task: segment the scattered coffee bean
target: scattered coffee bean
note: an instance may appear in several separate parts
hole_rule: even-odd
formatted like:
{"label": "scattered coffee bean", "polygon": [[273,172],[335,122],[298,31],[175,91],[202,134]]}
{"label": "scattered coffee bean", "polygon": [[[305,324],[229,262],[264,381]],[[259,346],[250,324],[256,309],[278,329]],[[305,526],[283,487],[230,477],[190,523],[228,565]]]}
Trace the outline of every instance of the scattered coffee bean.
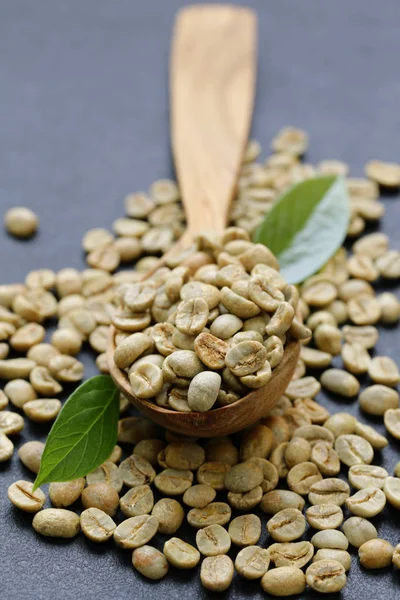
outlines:
{"label": "scattered coffee bean", "polygon": [[243,577],[250,580],[259,579],[267,572],[270,562],[269,550],[261,548],[257,546],[248,546],[244,548],[237,554],[235,562],[235,567],[238,573]]}
{"label": "scattered coffee bean", "polygon": [[163,553],[153,547],[148,545],[143,546],[135,549],[132,555],[132,565],[141,575],[152,580],[158,580],[163,578],[168,572],[168,563],[166,558]]}
{"label": "scattered coffee bean", "polygon": [[344,522],[342,527],[343,531],[351,545],[352,545],[358,548],[367,541],[378,537],[377,531],[374,525],[366,519],[361,517],[350,517]]}
{"label": "scattered coffee bean", "polygon": [[111,517],[103,511],[97,508],[92,507],[81,512],[80,519],[80,525],[82,531],[87,538],[94,542],[101,543],[106,541],[111,538],[116,527],[115,523]]}
{"label": "scattered coffee bean", "polygon": [[306,577],[302,570],[296,567],[286,566],[282,567],[278,567],[265,573],[261,580],[261,588],[267,593],[273,596],[282,596],[282,593],[287,596],[300,594],[304,592],[306,587]]}
{"label": "scattered coffee bean", "polygon": [[375,538],[367,541],[359,547],[358,553],[361,565],[367,569],[376,569],[388,567],[392,564],[392,560],[394,549],[392,545],[388,542],[379,538]]}
{"label": "scattered coffee bean", "polygon": [[345,587],[347,580],[345,573],[345,569],[342,564],[334,560],[320,560],[308,566],[306,573],[306,580],[308,585],[314,590],[321,593],[336,593],[341,591]]}
{"label": "scattered coffee bean", "polygon": [[32,525],[36,532],[46,537],[67,538],[75,537],[80,532],[80,519],[78,515],[69,510],[58,508],[49,508],[41,511],[36,514],[32,522]]}

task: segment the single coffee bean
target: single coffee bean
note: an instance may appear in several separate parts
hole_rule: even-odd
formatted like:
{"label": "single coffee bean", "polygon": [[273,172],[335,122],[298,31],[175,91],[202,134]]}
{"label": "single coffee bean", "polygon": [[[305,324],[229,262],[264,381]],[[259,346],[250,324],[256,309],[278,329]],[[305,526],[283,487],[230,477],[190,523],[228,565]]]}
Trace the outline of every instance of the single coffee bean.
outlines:
{"label": "single coffee bean", "polygon": [[341,369],[327,369],[321,376],[321,383],[324,388],[331,392],[347,397],[353,397],[359,392],[360,385],[357,379],[349,373]]}
{"label": "single coffee bean", "polygon": [[359,254],[354,254],[348,259],[347,264],[348,270],[350,275],[355,278],[359,278],[370,282],[374,281],[379,277],[379,273],[375,266],[373,261],[370,256],[366,254],[358,253]]}
{"label": "single coffee bean", "polygon": [[330,353],[315,349],[304,346],[301,349],[300,357],[304,362],[307,367],[312,368],[324,368],[328,367],[331,363],[332,359],[332,355]]}
{"label": "single coffee bean", "polygon": [[219,555],[207,557],[203,560],[201,567],[200,576],[202,586],[211,591],[225,591],[230,585],[232,581],[234,572],[234,566],[232,560],[226,555]]}
{"label": "single coffee bean", "polygon": [[310,330],[314,332],[318,326],[325,324],[335,327],[338,323],[332,313],[325,310],[319,310],[310,315],[307,320],[307,325],[310,329]]}
{"label": "single coffee bean", "polygon": [[350,494],[350,486],[344,481],[337,478],[326,478],[312,485],[308,497],[310,503],[314,505],[333,504],[339,506],[343,505]]}
{"label": "single coffee bean", "polygon": [[329,477],[336,475],[340,472],[340,462],[338,454],[331,446],[329,442],[321,441],[313,445],[310,459],[312,463],[314,463],[322,475]]}
{"label": "single coffee bean", "polygon": [[163,385],[163,374],[161,368],[155,364],[148,362],[144,362],[129,371],[129,379],[133,393],[136,397],[144,399],[151,398],[155,396],[161,392]]}
{"label": "single coffee bean", "polygon": [[203,508],[212,502],[215,498],[216,494],[216,490],[212,487],[208,485],[204,484],[200,484],[189,487],[185,492],[183,496],[183,502],[188,506],[192,508]]}
{"label": "single coffee bean", "polygon": [[274,442],[274,435],[270,428],[263,425],[256,425],[245,432],[242,438],[240,448],[240,459],[243,461],[256,457],[258,457],[266,459],[269,455]]}
{"label": "single coffee bean", "polygon": [[311,506],[306,512],[306,517],[308,522],[313,528],[321,530],[332,529],[339,527],[343,520],[343,513],[341,509],[338,505],[331,503],[326,503],[324,504]]}
{"label": "single coffee bean", "polygon": [[158,531],[163,534],[171,534],[176,532],[182,524],[185,514],[183,509],[179,502],[174,499],[168,498],[161,498],[154,506],[151,512],[152,515],[156,517],[159,523]]}
{"label": "single coffee bean", "polygon": [[94,471],[87,475],[86,480],[89,485],[95,483],[100,482],[104,482],[109,485],[119,493],[121,491],[123,484],[123,476],[124,472],[119,469],[112,461],[107,461],[104,463]]}
{"label": "single coffee bean", "polygon": [[[243,325],[243,321],[237,316],[233,314],[221,314],[221,315],[216,317],[216,319],[212,323],[210,327],[210,332],[213,336],[222,340],[226,340],[231,337],[241,329]],[[265,329],[265,323],[264,326]]]}
{"label": "single coffee bean", "polygon": [[354,465],[349,469],[348,476],[351,485],[358,490],[364,489],[370,487],[375,487],[381,489],[384,487],[385,481],[388,476],[388,472],[384,468],[373,465],[362,465]]}
{"label": "single coffee bean", "polygon": [[127,519],[118,525],[113,534],[116,544],[121,547],[127,549],[133,549],[144,545],[152,539],[158,530],[158,521],[156,517],[149,515],[139,515],[141,516],[132,517]]}
{"label": "single coffee bean", "polygon": [[318,349],[329,354],[333,356],[340,354],[342,346],[342,332],[335,326],[326,323],[322,323],[315,328],[314,335],[314,340],[316,345]]}
{"label": "single coffee bean", "polygon": [[152,483],[156,476],[156,472],[148,461],[144,458],[135,454],[132,454],[121,463],[118,469],[119,475],[122,479],[124,484],[131,488],[139,485],[147,485]]}
{"label": "single coffee bean", "polygon": [[227,353],[225,359],[226,366],[231,370],[234,375],[241,377],[252,374],[260,369],[264,364],[266,360],[266,349],[260,342],[252,341],[244,341],[230,348]]}
{"label": "single coffee bean", "polygon": [[300,568],[285,566],[283,567],[278,567],[265,573],[261,580],[261,586],[265,592],[273,596],[287,596],[300,594],[304,592],[306,587],[306,577]]}
{"label": "single coffee bean", "polygon": [[366,349],[359,343],[356,342],[352,344],[347,343],[343,345],[341,354],[344,365],[347,370],[356,375],[359,374],[366,373],[368,369],[371,358]]}
{"label": "single coffee bean", "polygon": [[388,445],[388,441],[387,438],[380,434],[372,427],[364,423],[357,421],[355,428],[354,433],[362,437],[368,441],[374,449],[382,449]]}
{"label": "single coffee bean", "polygon": [[369,464],[372,462],[374,454],[371,444],[363,438],[357,435],[350,434],[348,435],[340,435],[336,440],[335,445],[335,449],[342,463],[350,467],[357,464]]}
{"label": "single coffee bean", "polygon": [[201,333],[207,323],[209,314],[209,309],[206,301],[202,298],[193,298],[188,300],[184,301],[179,304],[175,320],[176,327],[183,333],[194,335]]}
{"label": "single coffee bean", "polygon": [[308,585],[314,590],[321,593],[336,593],[341,591],[345,586],[347,582],[347,578],[345,574],[345,570],[342,564],[334,560],[319,560],[309,566],[306,572],[306,580]]}
{"label": "single coffee bean", "polygon": [[169,566],[166,558],[163,553],[153,547],[148,545],[143,546],[135,549],[132,555],[132,564],[135,569],[145,577],[152,580],[158,580],[163,578],[167,574]]}
{"label": "single coffee bean", "polygon": [[366,542],[359,547],[358,553],[361,565],[367,569],[376,569],[388,567],[392,564],[392,560],[394,548],[390,543],[382,539],[376,538],[377,539],[372,539]]}
{"label": "single coffee bean", "polygon": [[309,541],[302,541],[301,542],[281,543],[275,543],[269,546],[269,550],[271,561],[275,563],[276,567],[291,566],[301,568],[309,562],[313,556],[314,552],[314,547]]}
{"label": "single coffee bean", "polygon": [[121,510],[126,517],[132,517],[150,513],[154,504],[154,497],[151,488],[147,485],[139,485],[131,489],[121,498],[119,502]]}
{"label": "single coffee bean", "polygon": [[20,409],[22,408],[25,403],[36,399],[37,395],[32,385],[28,382],[23,379],[15,379],[10,381],[5,385],[4,390],[5,393],[13,405]]}
{"label": "single coffee bean", "polygon": [[315,377],[309,376],[307,377],[303,377],[296,380],[290,382],[285,392],[289,399],[294,400],[298,398],[314,398],[319,392],[321,388],[321,385]]}
{"label": "single coffee bean", "polygon": [[258,541],[261,535],[261,522],[258,516],[251,514],[246,514],[233,519],[229,525],[228,532],[233,543],[240,546],[244,546],[255,545]]}
{"label": "single coffee bean", "polygon": [[309,461],[311,454],[311,446],[310,442],[306,439],[299,437],[295,437],[290,441],[285,453],[285,460],[287,465],[290,469],[297,464]]}
{"label": "single coffee bean", "polygon": [[249,462],[248,462],[235,465],[226,473],[224,482],[227,489],[235,493],[241,493],[249,491],[263,482],[263,472],[256,464]]}
{"label": "single coffee bean", "polygon": [[84,508],[88,508],[95,507],[105,512],[111,516],[114,516],[119,506],[119,498],[118,494],[114,488],[104,481],[98,481],[87,486],[82,492],[81,498]]}
{"label": "single coffee bean", "polygon": [[33,484],[30,482],[19,480],[10,485],[7,492],[8,497],[11,503],[21,510],[32,513],[36,513],[41,510],[46,500],[46,496],[40,488],[33,491]]}
{"label": "single coffee bean", "polygon": [[20,432],[24,427],[24,420],[19,414],[9,411],[0,411],[0,433],[7,435],[12,435]]}
{"label": "single coffee bean", "polygon": [[36,214],[28,208],[22,207],[13,207],[6,212],[4,223],[7,231],[11,235],[18,238],[28,238],[34,235],[38,227],[39,220]]}
{"label": "single coffee bean", "polygon": [[85,478],[81,477],[67,482],[51,482],[49,488],[49,496],[53,505],[58,508],[64,508],[70,506],[79,499],[86,484]]}
{"label": "single coffee bean", "polygon": [[179,569],[192,569],[200,562],[200,552],[190,544],[178,538],[174,537],[165,542],[163,550],[164,554],[171,565]]}
{"label": "single coffee bean", "polygon": [[342,329],[345,341],[352,344],[356,343],[362,345],[366,349],[371,349],[376,345],[379,338],[379,333],[375,326],[359,326],[361,327],[346,325]]}
{"label": "single coffee bean", "polygon": [[230,521],[231,515],[231,508],[224,502],[212,502],[202,509],[194,508],[189,511],[187,515],[187,520],[191,526],[198,529],[214,524],[225,525]]}
{"label": "single coffee bean", "polygon": [[369,325],[373,325],[379,321],[381,314],[381,308],[377,299],[369,294],[360,294],[357,296],[349,299],[348,304],[349,319],[356,325],[366,326]]}
{"label": "single coffee bean", "polygon": [[45,399],[41,400],[34,400],[24,403],[23,408],[25,415],[29,417],[33,421],[39,423],[46,423],[55,419],[60,411],[62,406],[61,401],[57,399]]}
{"label": "single coffee bean", "polygon": [[300,511],[296,509],[288,508],[277,513],[272,517],[271,517],[267,523],[267,530],[273,539],[279,542],[288,542],[296,540],[304,533],[306,526],[306,522],[304,517]]}
{"label": "single coffee bean", "polygon": [[377,538],[378,536],[377,530],[373,524],[365,518],[353,516],[344,521],[342,528],[344,533],[350,544],[357,548],[358,548],[368,540]]}
{"label": "single coffee bean", "polygon": [[58,508],[49,508],[41,511],[36,514],[32,522],[32,525],[36,532],[47,537],[68,538],[76,537],[80,530],[80,519],[78,515],[69,510]]}
{"label": "single coffee bean", "polygon": [[153,439],[148,439],[146,440],[142,440],[137,443],[134,448],[133,453],[149,461],[152,466],[155,467],[158,465],[157,458],[158,453],[165,448],[165,443],[163,440]]}
{"label": "single coffee bean", "polygon": [[293,508],[302,511],[305,505],[304,499],[298,494],[292,491],[276,489],[265,494],[262,499],[260,507],[265,513],[273,515],[287,508]]}
{"label": "single coffee bean", "polygon": [[180,469],[197,470],[205,461],[205,451],[200,445],[188,442],[175,442],[167,445],[165,449],[165,461],[169,468]]}
{"label": "single coffee bean", "polygon": [[388,292],[384,292],[386,293],[379,294],[377,298],[381,308],[381,316],[380,321],[385,324],[394,324],[399,320],[400,316],[400,303],[395,294]]}
{"label": "single coffee bean", "polygon": [[377,515],[384,509],[386,502],[386,497],[384,492],[378,488],[372,487],[368,487],[360,490],[346,500],[346,505],[353,514],[363,517],[372,517]]}
{"label": "single coffee bean", "polygon": [[[64,328],[62,329],[57,329],[53,334],[51,338],[51,343],[63,354],[75,356],[80,352],[82,344],[82,338],[80,334],[77,330]],[[96,330],[90,334],[92,337]],[[106,328],[108,332],[108,327],[106,327]],[[49,361],[47,364],[51,363]]]}
{"label": "single coffee bean", "polygon": [[39,472],[41,459],[44,449],[45,444],[43,442],[35,441],[27,442],[20,447],[18,451],[18,455],[22,463],[31,471],[36,474]]}
{"label": "single coffee bean", "polygon": [[[202,362],[210,369],[222,369],[225,365],[225,359],[229,346],[220,336],[217,337],[211,333],[206,332],[202,332],[194,339],[194,350]],[[221,315],[224,316],[234,316],[232,315]]]}
{"label": "single coffee bean", "polygon": [[388,409],[396,409],[399,405],[399,395],[397,391],[386,386],[385,385],[375,384],[364,389],[359,396],[359,403],[362,410],[369,414],[379,416],[383,416]]}
{"label": "single coffee bean", "polygon": [[335,438],[340,435],[353,433],[357,422],[356,418],[348,413],[340,412],[336,413],[327,419],[324,423],[324,427],[330,430],[334,434]]}
{"label": "single coffee bean", "polygon": [[202,555],[207,556],[213,556],[225,554],[228,552],[231,546],[231,538],[225,528],[217,524],[213,524],[199,530],[196,535],[196,543],[198,548]]}
{"label": "single coffee bean", "polygon": [[335,529],[318,531],[311,539],[311,543],[318,549],[323,548],[334,549],[347,550],[349,542],[346,536],[342,532]]}
{"label": "single coffee bean", "polygon": [[400,375],[396,363],[390,357],[384,356],[375,356],[370,362],[368,368],[368,374],[375,383],[394,387],[400,380]]}
{"label": "single coffee bean", "polygon": [[205,371],[198,374],[191,380],[188,391],[188,403],[191,409],[194,411],[204,412],[210,410],[216,402],[221,385],[221,377],[218,373],[211,371]]}
{"label": "single coffee bean", "polygon": [[31,370],[30,377],[30,381],[34,389],[41,395],[48,397],[54,397],[62,392],[62,387],[58,381],[52,376],[50,372],[46,366],[36,366]]}
{"label": "single coffee bean", "polygon": [[248,546],[244,548],[237,554],[235,562],[235,567],[238,573],[243,577],[250,580],[259,579],[267,572],[270,562],[269,550],[261,548],[258,546]]}
{"label": "single coffee bean", "polygon": [[82,531],[87,538],[94,542],[100,543],[105,542],[111,538],[116,527],[116,525],[112,518],[103,511],[97,508],[92,507],[81,512],[80,519],[80,524]]}

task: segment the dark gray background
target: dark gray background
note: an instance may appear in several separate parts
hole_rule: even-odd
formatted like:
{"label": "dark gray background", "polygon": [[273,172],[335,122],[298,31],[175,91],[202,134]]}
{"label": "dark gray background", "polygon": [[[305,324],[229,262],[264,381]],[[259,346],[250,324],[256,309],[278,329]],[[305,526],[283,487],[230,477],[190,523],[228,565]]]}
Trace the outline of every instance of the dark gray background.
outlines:
{"label": "dark gray background", "polygon": [[[170,36],[175,11],[186,3],[179,0],[35,0],[1,0],[0,11],[0,212],[15,205],[28,205],[40,215],[40,233],[28,244],[0,234],[0,282],[22,281],[29,270],[40,267],[85,266],[79,244],[83,233],[92,226],[107,226],[122,213],[122,197],[130,191],[145,189],[154,179],[172,174],[169,148],[167,79]],[[242,3],[257,9],[259,18],[259,75],[253,134],[267,148],[274,133],[286,123],[305,128],[311,136],[310,162],[333,157],[348,161],[354,174],[361,175],[363,164],[370,158],[399,160],[400,106],[400,0],[255,0]],[[80,537],[70,542],[39,539],[30,527],[31,518],[12,509],[4,495],[8,485],[17,478],[29,476],[14,456],[11,464],[0,466],[0,598],[10,600],[28,597],[34,600],[92,598],[108,600],[124,598],[208,596],[199,586],[197,572],[171,573],[162,583],[150,584],[132,571],[129,553],[115,550],[112,543],[99,547]],[[399,597],[400,574],[389,569],[379,573],[361,572],[354,558],[347,588],[340,597],[347,600],[374,600],[381,597],[391,600]],[[375,520],[381,536],[396,544],[400,542],[399,512],[387,509]],[[386,197],[387,212],[381,226],[398,246],[399,198]],[[378,349],[400,360],[400,342],[397,330],[383,332]],[[229,593],[231,598],[261,596],[258,585],[235,581]],[[376,459],[391,471],[400,457],[399,448],[394,442]],[[324,397],[320,401],[332,409],[357,411],[355,404]],[[29,426],[16,443],[45,437],[45,429]],[[86,357],[87,375],[95,373],[90,357]]]}

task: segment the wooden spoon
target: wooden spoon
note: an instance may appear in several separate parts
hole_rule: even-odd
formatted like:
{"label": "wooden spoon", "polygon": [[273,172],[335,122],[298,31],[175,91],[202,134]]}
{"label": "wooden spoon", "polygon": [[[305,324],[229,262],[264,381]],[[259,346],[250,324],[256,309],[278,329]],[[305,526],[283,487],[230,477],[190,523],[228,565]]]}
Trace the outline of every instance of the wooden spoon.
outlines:
{"label": "wooden spoon", "polygon": [[[234,195],[250,127],[255,91],[256,67],[256,16],[250,9],[225,5],[193,5],[180,10],[176,19],[170,67],[171,99],[171,136],[176,169],[187,220],[187,230],[177,244],[183,248],[191,244],[196,233],[205,230],[223,231],[227,224],[230,204]],[[126,373],[117,368],[113,359],[115,347],[115,330],[112,326],[107,354],[110,373],[122,393],[146,416],[163,427],[188,436],[197,437],[223,436],[250,426],[269,413],[286,388],[292,377],[300,351],[300,343],[289,338],[282,362],[274,369],[272,377],[267,385],[250,393],[233,404],[205,412],[179,412],[162,408],[151,402],[137,398],[133,393]]]}

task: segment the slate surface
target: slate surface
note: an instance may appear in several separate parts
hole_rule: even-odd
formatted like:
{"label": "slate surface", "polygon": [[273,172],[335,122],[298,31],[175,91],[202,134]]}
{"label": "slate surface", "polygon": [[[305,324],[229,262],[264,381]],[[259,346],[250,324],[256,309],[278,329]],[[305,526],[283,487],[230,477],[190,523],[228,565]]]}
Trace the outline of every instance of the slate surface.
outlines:
{"label": "slate surface", "polygon": [[[87,228],[108,225],[122,213],[121,199],[127,192],[146,188],[154,179],[171,174],[168,128],[167,72],[170,32],[176,10],[186,3],[179,0],[70,0],[66,3],[52,0],[3,0],[0,9],[0,212],[14,205],[29,205],[40,215],[40,234],[30,243],[20,243],[0,233],[0,282],[21,281],[29,270],[46,265],[56,270],[66,266],[84,267],[79,241]],[[396,0],[337,0],[333,3],[319,0],[243,0],[258,11],[260,32],[258,91],[252,134],[267,148],[273,134],[283,125],[291,124],[305,128],[311,134],[310,162],[333,157],[347,161],[357,176],[369,158],[399,159],[400,101],[399,52],[400,3]],[[178,573],[173,569],[164,582],[152,584],[135,575],[130,565],[130,554],[115,550],[112,543],[97,547],[82,536],[71,542],[39,539],[30,528],[31,517],[10,508],[4,493],[11,481],[28,476],[14,455],[12,463],[0,466],[0,597],[5,600],[96,599],[212,597],[199,587],[197,572]],[[336,597],[346,600],[396,599],[400,592],[400,574],[389,569],[378,573],[362,572],[354,557],[347,589]],[[382,537],[400,543],[400,513],[387,509],[374,521]],[[385,197],[387,212],[381,226],[397,246],[400,217],[399,197]],[[400,339],[397,331],[383,331],[378,350],[400,360]],[[262,597],[258,585],[236,581],[224,598]],[[377,460],[391,471],[400,457],[399,444],[392,443]],[[320,401],[331,409],[357,411],[357,405],[323,396]],[[44,438],[45,429],[29,425],[16,442]],[[85,357],[87,375],[95,373],[90,355]]]}

